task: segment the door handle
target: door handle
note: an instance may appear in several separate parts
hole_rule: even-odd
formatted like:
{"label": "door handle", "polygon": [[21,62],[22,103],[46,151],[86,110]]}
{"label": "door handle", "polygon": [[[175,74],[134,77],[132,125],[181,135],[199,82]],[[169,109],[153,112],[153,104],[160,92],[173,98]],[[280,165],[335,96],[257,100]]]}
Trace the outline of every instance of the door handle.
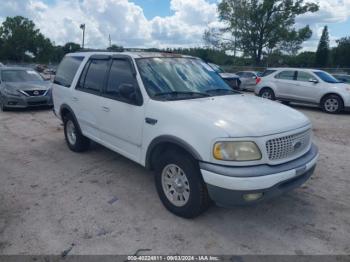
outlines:
{"label": "door handle", "polygon": [[76,97],[73,97],[72,100],[74,102],[76,102],[80,100]]}
{"label": "door handle", "polygon": [[103,105],[102,110],[106,112],[110,112],[110,108],[106,107],[104,107]]}

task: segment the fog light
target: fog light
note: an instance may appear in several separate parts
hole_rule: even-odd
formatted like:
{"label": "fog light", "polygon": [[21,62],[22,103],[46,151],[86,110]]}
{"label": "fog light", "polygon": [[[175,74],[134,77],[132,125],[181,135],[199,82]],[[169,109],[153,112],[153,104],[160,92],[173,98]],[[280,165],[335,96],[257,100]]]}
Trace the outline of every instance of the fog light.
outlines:
{"label": "fog light", "polygon": [[261,198],[262,198],[263,194],[264,193],[254,193],[252,194],[247,194],[243,195],[243,199],[248,202],[256,201],[257,200]]}

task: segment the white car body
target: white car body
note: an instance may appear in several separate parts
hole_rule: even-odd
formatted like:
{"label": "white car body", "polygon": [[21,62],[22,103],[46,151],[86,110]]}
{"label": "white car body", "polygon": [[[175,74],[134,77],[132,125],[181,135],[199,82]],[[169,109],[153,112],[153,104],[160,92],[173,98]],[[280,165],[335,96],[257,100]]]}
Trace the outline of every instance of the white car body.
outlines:
{"label": "white car body", "polygon": [[[344,108],[350,107],[350,89],[348,84],[342,83],[328,83],[321,79],[317,73],[325,72],[320,70],[314,69],[286,68],[271,68],[270,70],[274,72],[264,77],[262,77],[260,82],[255,89],[255,94],[259,96],[264,88],[269,88],[273,90],[275,99],[285,101],[298,102],[322,106],[323,99],[329,95],[333,94],[341,97]],[[296,72],[294,79],[284,79],[290,77],[287,72]],[[298,78],[301,73],[302,77]],[[279,77],[282,75],[283,78]]]}
{"label": "white car body", "polygon": [[256,86],[257,78],[259,77],[258,72],[252,71],[238,71],[240,72],[236,72],[236,73],[239,77],[241,81],[241,89],[244,90],[254,91]]}
{"label": "white car body", "polygon": [[[95,53],[72,53],[67,56],[81,57],[82,61],[70,85],[65,87],[54,81],[53,88],[54,112],[61,120],[66,109],[75,116],[83,135],[140,164],[145,167],[152,168],[151,157],[152,149],[163,143],[173,143],[183,148],[198,161],[203,179],[207,185],[211,198],[220,205],[230,205],[237,202],[244,202],[240,196],[238,201],[229,198],[226,190],[232,191],[232,198],[238,193],[260,190],[266,193],[267,198],[269,189],[277,187],[281,183],[295,179],[301,179],[298,183],[305,182],[311,175],[315,167],[318,156],[318,150],[311,142],[311,123],[303,114],[283,105],[264,99],[242,94],[223,96],[217,96],[175,101],[158,101],[151,98],[147,92],[136,65],[136,78],[143,100],[142,105],[137,106],[80,91],[75,88],[86,63]],[[249,141],[256,143],[262,154],[261,160],[252,161],[223,161],[213,158],[213,147],[217,141]],[[300,140],[291,142],[302,144],[302,149],[285,157],[271,159],[266,149],[266,144],[274,139],[288,139],[292,137]],[[133,63],[139,58],[171,56],[162,54],[125,52],[126,53],[97,53],[100,55],[124,57],[128,59]],[[221,190],[226,191],[223,196]]]}

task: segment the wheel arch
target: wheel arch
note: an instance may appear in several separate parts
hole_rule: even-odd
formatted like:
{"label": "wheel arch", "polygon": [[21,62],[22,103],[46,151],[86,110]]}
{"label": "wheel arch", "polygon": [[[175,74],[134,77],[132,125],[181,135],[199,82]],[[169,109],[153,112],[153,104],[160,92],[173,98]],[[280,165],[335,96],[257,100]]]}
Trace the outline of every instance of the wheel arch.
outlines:
{"label": "wheel arch", "polygon": [[329,93],[324,94],[321,98],[319,102],[322,107],[322,104],[321,104],[324,99],[328,96],[333,95],[335,95],[341,98],[342,100],[343,105],[344,105],[344,101],[345,101],[343,96],[341,94],[333,92],[329,92]]}
{"label": "wheel arch", "polygon": [[166,150],[170,148],[175,148],[181,150],[185,152],[195,159],[200,161],[202,159],[200,155],[195,148],[188,143],[180,138],[176,137],[177,136],[163,135],[165,136],[160,136],[153,139],[151,143],[149,145],[146,154],[145,165],[147,169],[153,170],[156,159]]}
{"label": "wheel arch", "polygon": [[66,104],[62,104],[60,108],[60,109],[59,113],[62,120],[64,122],[67,115],[70,114],[73,118],[77,124],[78,126],[79,131],[81,132],[81,129],[79,123],[73,110],[70,106]]}

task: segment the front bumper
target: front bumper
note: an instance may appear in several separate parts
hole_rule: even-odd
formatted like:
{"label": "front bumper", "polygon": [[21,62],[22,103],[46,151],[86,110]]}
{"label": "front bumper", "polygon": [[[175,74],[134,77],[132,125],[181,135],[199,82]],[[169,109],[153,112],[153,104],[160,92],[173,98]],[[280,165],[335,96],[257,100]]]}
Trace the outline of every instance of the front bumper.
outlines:
{"label": "front bumper", "polygon": [[47,106],[51,106],[54,104],[50,95],[46,95],[44,96],[27,97],[23,96],[4,96],[2,99],[3,103],[6,108],[26,108],[30,107]]}
{"label": "front bumper", "polygon": [[[228,207],[230,206],[255,203],[275,197],[300,186],[310,178],[315,169],[317,160],[319,156],[318,149],[314,144],[306,154],[299,158],[290,162],[274,166],[266,165],[262,165],[250,167],[234,167],[222,166],[201,162],[200,167],[203,178],[207,185],[208,191],[211,199],[219,205]],[[258,199],[250,201],[246,200],[246,196],[251,194],[260,195]]]}

